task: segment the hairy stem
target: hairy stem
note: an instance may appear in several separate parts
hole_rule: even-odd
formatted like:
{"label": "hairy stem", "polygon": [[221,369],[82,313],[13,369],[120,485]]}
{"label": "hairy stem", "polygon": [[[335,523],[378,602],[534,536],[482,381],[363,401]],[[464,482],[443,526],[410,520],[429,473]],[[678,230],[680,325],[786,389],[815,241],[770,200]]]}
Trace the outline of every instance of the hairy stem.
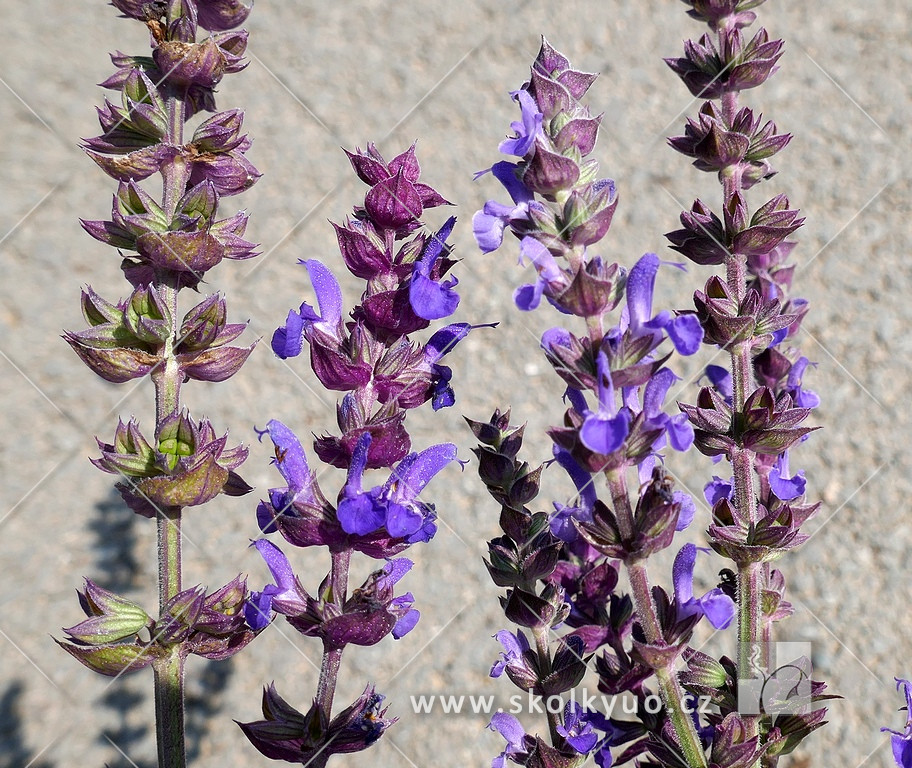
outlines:
{"label": "hairy stem", "polygon": [[[762,607],[762,592],[765,582],[763,564],[753,563],[738,563],[738,661],[739,679],[746,680],[756,676],[764,639],[772,638],[770,630],[764,627]],[[745,402],[756,386],[753,370],[753,360],[751,339],[734,344],[729,350],[732,376],[734,433],[739,435],[744,417]],[[753,526],[758,522],[759,513],[755,485],[754,461],[756,453],[744,448],[738,448],[733,451],[731,459],[734,482],[734,502],[742,517]],[[726,280],[730,290],[740,303],[747,294],[747,258],[744,254],[731,253],[726,260]],[[724,205],[728,208],[734,205],[736,196],[741,196],[743,186],[740,173],[735,171],[722,176]],[[730,125],[737,108],[738,92],[726,92],[722,98],[723,116]],[[759,716],[743,716],[747,740],[759,734]]]}
{"label": "hairy stem", "polygon": [[155,709],[157,729],[158,760],[160,768],[184,768],[186,764],[184,737],[183,683],[184,675],[184,661],[176,646],[170,655],[153,663]]}
{"label": "hairy stem", "polygon": [[[679,683],[672,659],[665,665],[654,669],[660,695],[687,764],[691,768],[706,768],[705,754],[693,721],[683,706],[684,692]],[[637,616],[649,645],[663,646],[665,643],[644,560],[624,560]],[[629,540],[634,531],[634,519],[623,471],[615,471],[607,474],[608,483],[622,537]]]}
{"label": "hairy stem", "polygon": [[[336,648],[324,647],[316,699],[326,716],[330,719],[336,685],[343,652],[343,648]],[[351,550],[346,549],[340,552],[332,552],[332,563],[330,577],[330,584],[334,600],[340,605],[345,602],[351,555]]]}
{"label": "hairy stem", "polygon": [[[173,646],[170,656],[153,664],[158,758],[160,768],[182,768],[186,763],[184,736],[184,663],[179,646]],[[156,434],[165,419],[180,410],[180,387],[183,377],[176,355],[178,323],[178,284],[160,272],[155,279],[156,287],[171,315],[171,326],[162,351],[163,363],[151,374],[156,396]],[[158,511],[157,519],[159,604],[161,613],[169,600],[182,590],[181,527],[181,507],[171,507]],[[182,162],[171,162],[162,167],[163,187],[163,207],[168,217],[173,217],[186,183],[186,170]],[[169,118],[168,141],[176,146],[182,144],[183,128],[183,104],[181,99],[171,93],[166,101]],[[168,2],[168,18],[170,22],[181,15],[181,2]]]}
{"label": "hairy stem", "polygon": [[[551,671],[551,657],[548,639],[550,627],[533,627],[532,632],[535,639],[539,662],[540,678],[545,678]],[[560,713],[547,706],[546,701],[546,709],[550,736],[552,745],[557,747],[563,740],[556,728],[561,725]]]}

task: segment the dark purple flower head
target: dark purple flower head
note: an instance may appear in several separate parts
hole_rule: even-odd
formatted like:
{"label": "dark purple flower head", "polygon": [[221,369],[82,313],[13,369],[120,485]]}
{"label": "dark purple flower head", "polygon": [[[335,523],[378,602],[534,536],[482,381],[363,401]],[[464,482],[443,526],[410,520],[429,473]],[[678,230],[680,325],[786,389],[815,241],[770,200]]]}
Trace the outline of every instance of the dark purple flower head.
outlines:
{"label": "dark purple flower head", "polygon": [[260,752],[270,759],[286,761],[316,768],[323,768],[331,755],[362,751],[375,743],[396,719],[385,719],[386,709],[381,708],[384,697],[368,686],[358,699],[330,721],[329,716],[315,701],[306,714],[299,712],[278,695],[273,684],[264,690],[262,710],[265,720],[248,723],[238,723],[245,735]]}
{"label": "dark purple flower head", "polygon": [[386,163],[373,144],[368,143],[366,152],[357,147],[354,153],[346,151],[353,168],[361,180],[372,187],[366,195],[363,212],[376,227],[393,231],[402,236],[414,231],[422,225],[420,219],[424,209],[451,204],[431,187],[418,181],[420,174],[420,166],[415,155],[415,145]]}
{"label": "dark purple flower head", "polygon": [[569,60],[550,45],[543,37],[540,50],[532,66],[529,90],[547,121],[551,121],[553,117],[562,111],[571,113],[580,108],[578,104],[598,75],[572,69]]}
{"label": "dark purple flower head", "polygon": [[678,618],[682,619],[699,614],[705,616],[715,629],[724,629],[729,626],[735,615],[735,604],[720,588],[714,588],[698,599],[693,596],[693,577],[698,547],[689,543],[682,547],[675,559],[673,567],[673,577],[675,600],[678,610]]}

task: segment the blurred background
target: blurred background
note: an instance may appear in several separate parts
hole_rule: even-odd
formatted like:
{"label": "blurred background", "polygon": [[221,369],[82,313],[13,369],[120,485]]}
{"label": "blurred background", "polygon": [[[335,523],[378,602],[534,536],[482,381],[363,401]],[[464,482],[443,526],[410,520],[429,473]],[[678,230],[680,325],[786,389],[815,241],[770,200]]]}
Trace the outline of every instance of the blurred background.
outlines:
{"label": "blurred background", "polygon": [[[604,115],[596,156],[622,198],[601,255],[629,266],[646,250],[674,259],[663,236],[697,195],[717,206],[718,186],[664,144],[698,107],[661,59],[680,55],[683,39],[703,33],[678,1],[464,0],[460,2],[258,2],[248,21],[250,66],[218,89],[219,108],[243,108],[254,145],[248,156],[264,175],[253,189],[222,206],[242,205],[251,215],[248,235],[264,252],[256,261],[223,263],[208,274],[207,292],[224,291],[232,321],[250,320],[247,340],[265,337],[240,373],[223,385],[194,382],[183,389],[186,405],[252,448],[241,474],[258,490],[241,499],[221,498],[186,515],[185,583],[217,587],[242,571],[259,587],[269,575],[247,540],[256,537],[255,500],[280,480],[252,429],[278,417],[303,436],[334,428],[334,396],[320,390],[304,358],[282,365],[267,342],[290,308],[312,295],[300,257],[340,264],[332,228],[365,193],[342,151],[373,141],[388,159],[417,139],[424,180],[457,204],[456,252],[462,301],[455,320],[500,323],[496,330],[478,330],[449,357],[458,402],[450,410],[409,414],[414,447],[452,438],[467,458],[472,444],[461,414],[480,418],[511,404],[516,421],[527,421],[526,459],[551,456],[544,428],[562,418],[561,384],[537,350],[541,331],[561,321],[550,308],[522,316],[511,303],[513,288],[530,277],[517,267],[515,245],[482,256],[471,238],[470,216],[490,197],[505,197],[490,175],[473,183],[472,174],[498,160],[497,146],[518,114],[507,93],[522,85],[543,34],[580,69],[603,73],[587,95],[591,110]],[[59,338],[63,328],[80,330],[79,289],[88,283],[111,301],[127,293],[115,251],[88,238],[76,219],[106,219],[114,184],[77,148],[79,138],[98,134],[93,110],[104,98],[96,84],[113,72],[107,52],[148,53],[146,30],[99,1],[22,3],[0,0],[5,35],[0,51],[0,266],[0,330],[0,573],[0,768],[87,765],[148,768],[155,760],[150,672],[110,682],[73,663],[51,640],[82,617],[74,593],[86,576],[151,607],[155,602],[154,524],[125,510],[109,477],[89,467],[96,435],[109,441],[119,416],[153,424],[151,384],[108,385],[92,375]],[[751,194],[753,203],[784,191],[808,219],[797,238],[795,291],[812,302],[799,343],[816,366],[804,383],[823,397],[813,421],[824,428],[793,453],[793,467],[806,469],[809,498],[823,501],[807,546],[781,560],[796,615],[781,626],[780,638],[812,643],[816,676],[846,698],[831,704],[830,723],[791,758],[791,765],[889,766],[889,744],[879,727],[904,723],[892,676],[912,676],[908,523],[912,282],[910,262],[910,14],[889,0],[800,3],[773,0],[759,8],[760,22],[787,43],[779,74],[743,100],[796,137],[775,163],[781,174]],[[352,701],[370,680],[385,694],[399,723],[370,751],[343,759],[350,766],[486,766],[504,745],[481,714],[414,714],[409,696],[454,693],[508,697],[516,689],[487,675],[500,649],[491,636],[506,625],[482,562],[486,540],[497,533],[497,509],[470,468],[442,472],[425,495],[437,503],[442,529],[432,544],[411,550],[417,565],[407,580],[423,619],[405,639],[347,651],[336,701]],[[289,702],[306,710],[315,691],[320,648],[281,623],[228,663],[189,661],[188,738],[191,763],[199,767],[267,766],[231,721],[258,719],[262,685],[274,680]],[[657,307],[685,307],[710,272],[662,270]],[[716,469],[704,457],[671,455],[667,466],[696,497]],[[314,588],[327,566],[318,551],[291,553],[306,586]],[[676,399],[692,401],[707,351],[687,368]],[[567,499],[573,489],[552,471],[540,500]],[[734,652],[732,631],[700,639],[712,653]],[[722,563],[707,559],[698,566],[697,582],[708,589]],[[704,543],[706,505],[685,537]],[[345,479],[330,469],[319,480],[330,497]],[[360,296],[356,281],[342,284],[349,306]],[[652,578],[669,582],[667,561],[658,561]],[[525,718],[529,730],[544,729],[544,718]],[[438,208],[427,218],[438,225],[449,212]]]}

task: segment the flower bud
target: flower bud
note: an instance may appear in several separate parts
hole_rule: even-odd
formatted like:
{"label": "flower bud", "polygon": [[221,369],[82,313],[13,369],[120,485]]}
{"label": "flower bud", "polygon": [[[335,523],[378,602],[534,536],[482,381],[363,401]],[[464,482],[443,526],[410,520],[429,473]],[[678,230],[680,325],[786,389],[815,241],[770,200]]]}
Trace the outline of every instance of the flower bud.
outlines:
{"label": "flower bud", "polygon": [[211,424],[205,420],[196,425],[185,412],[167,417],[158,428],[155,449],[142,437],[136,421],[132,420],[126,425],[119,423],[113,445],[98,442],[103,456],[91,462],[101,470],[123,476],[125,481],[116,486],[132,510],[146,517],[155,517],[161,508],[193,506],[205,503],[220,493],[242,495],[252,490],[233,470],[243,462],[247,455],[247,449],[241,446],[226,450],[227,435],[217,439]]}

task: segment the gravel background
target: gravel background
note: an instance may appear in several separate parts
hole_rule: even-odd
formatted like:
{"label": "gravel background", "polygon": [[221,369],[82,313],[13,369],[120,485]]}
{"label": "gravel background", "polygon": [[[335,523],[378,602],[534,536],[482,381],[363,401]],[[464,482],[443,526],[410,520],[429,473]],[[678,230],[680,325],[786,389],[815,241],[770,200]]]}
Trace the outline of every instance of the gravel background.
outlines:
{"label": "gravel background", "polygon": [[[265,254],[254,262],[227,262],[210,272],[208,289],[225,291],[234,320],[250,319],[248,338],[267,336],[309,289],[299,258],[337,258],[329,219],[339,221],[363,192],[340,149],[375,141],[388,158],[418,139],[425,179],[460,206],[456,241],[462,297],[457,320],[501,322],[497,331],[477,331],[453,356],[458,404],[447,412],[409,416],[418,448],[452,434],[466,456],[470,445],[460,414],[482,417],[508,402],[529,426],[529,457],[550,453],[542,428],[560,418],[560,385],[536,352],[538,334],[557,319],[547,311],[520,317],[509,299],[521,276],[512,249],[482,257],[474,248],[468,219],[486,198],[499,193],[490,177],[474,184],[471,173],[497,160],[496,146],[516,114],[506,92],[522,83],[543,33],[580,68],[603,73],[588,95],[593,111],[605,114],[597,156],[620,189],[621,203],[602,255],[629,265],[647,249],[669,256],[663,235],[695,196],[718,200],[716,186],[663,144],[695,107],[660,57],[679,55],[682,39],[701,31],[672,0],[577,2],[463,0],[459,3],[309,2],[259,3],[249,20],[251,65],[219,89],[220,108],[244,107],[260,182],[237,201],[251,213],[249,233]],[[88,283],[111,300],[126,292],[114,253],[82,233],[76,217],[106,218],[113,185],[77,148],[78,137],[95,135],[100,82],[111,72],[106,51],[147,52],[145,31],[100,2],[0,2],[5,33],[0,52],[0,170],[0,359],[0,567],[4,576],[0,617],[0,766],[150,766],[155,760],[149,673],[111,683],[74,664],[50,639],[80,617],[73,591],[87,575],[148,605],[154,602],[154,526],[122,509],[109,477],[89,468],[96,434],[109,440],[119,415],[152,423],[150,384],[113,386],[94,378],[58,338],[62,328],[80,329],[79,285]],[[745,99],[796,137],[777,165],[783,172],[751,199],[785,190],[809,219],[800,234],[796,288],[813,302],[801,344],[818,366],[806,382],[824,397],[814,419],[823,427],[795,458],[807,471],[810,496],[824,501],[807,546],[783,561],[797,615],[782,627],[782,638],[813,643],[816,673],[846,698],[832,705],[830,723],[791,765],[888,766],[889,748],[879,726],[902,723],[891,677],[911,674],[908,557],[910,341],[910,132],[910,13],[900,2],[832,0],[826,3],[771,2],[760,9],[763,24],[788,41],[781,73]],[[486,677],[499,646],[489,637],[502,626],[495,590],[481,564],[485,541],[496,531],[496,511],[473,475],[451,468],[430,486],[444,524],[432,545],[413,551],[417,564],[408,581],[424,616],[406,639],[348,653],[337,700],[351,700],[369,679],[387,694],[400,721],[374,750],[345,759],[348,765],[485,766],[503,746],[481,715],[413,715],[409,695],[438,693],[510,695],[509,684]],[[230,721],[257,718],[261,684],[274,679],[290,702],[305,708],[316,686],[317,644],[276,626],[230,663],[189,663],[188,714],[192,763],[200,768],[267,765]],[[332,427],[333,399],[318,389],[303,359],[283,366],[262,343],[243,370],[223,386],[195,383],[185,388],[186,404],[253,447],[243,475],[261,492],[278,481],[266,448],[253,442],[252,426],[278,417],[303,434]],[[241,569],[260,585],[268,574],[246,542],[256,531],[252,497],[220,500],[187,515],[186,584],[221,585]],[[687,274],[662,273],[662,305],[683,306],[706,274],[696,267]],[[668,464],[686,486],[698,490],[714,470],[706,459],[673,456]],[[326,563],[309,551],[296,560],[310,587]],[[734,649],[731,632],[709,641],[717,653]],[[569,492],[555,477],[548,491],[557,499]],[[341,481],[339,475],[321,481],[331,494]],[[701,575],[707,586],[717,565],[704,565]],[[346,298],[357,299],[357,284],[346,283]],[[694,397],[690,382],[677,399]]]}

